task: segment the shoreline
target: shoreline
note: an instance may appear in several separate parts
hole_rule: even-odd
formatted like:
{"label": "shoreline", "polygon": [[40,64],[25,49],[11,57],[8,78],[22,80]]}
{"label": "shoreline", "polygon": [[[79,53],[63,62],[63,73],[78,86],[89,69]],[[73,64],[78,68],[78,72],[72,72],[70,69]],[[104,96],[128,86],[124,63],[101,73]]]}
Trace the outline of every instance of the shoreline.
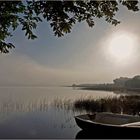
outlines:
{"label": "shoreline", "polygon": [[83,90],[95,90],[104,91],[108,91],[112,92],[110,91],[115,92],[127,92],[125,93],[130,92],[135,92],[140,94],[140,88],[127,88],[113,87],[86,87],[82,86],[84,87],[80,86],[74,86],[76,87],[70,86],[68,87],[72,87],[75,89],[77,88]]}

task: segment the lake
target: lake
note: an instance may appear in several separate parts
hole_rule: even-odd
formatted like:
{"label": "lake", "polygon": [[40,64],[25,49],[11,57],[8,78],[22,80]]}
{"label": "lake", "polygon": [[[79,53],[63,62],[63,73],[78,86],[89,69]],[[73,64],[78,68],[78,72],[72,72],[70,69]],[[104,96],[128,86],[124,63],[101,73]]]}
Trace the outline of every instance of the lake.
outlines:
{"label": "lake", "polygon": [[56,138],[75,138],[78,133],[80,129],[76,124],[74,118],[75,115],[78,115],[87,112],[72,109],[68,104],[73,102],[73,101],[78,99],[91,97],[92,98],[98,98],[110,96],[117,96],[117,94],[112,93],[114,92],[100,91],[82,90],[74,89],[71,87],[1,87],[0,90],[0,138]]}

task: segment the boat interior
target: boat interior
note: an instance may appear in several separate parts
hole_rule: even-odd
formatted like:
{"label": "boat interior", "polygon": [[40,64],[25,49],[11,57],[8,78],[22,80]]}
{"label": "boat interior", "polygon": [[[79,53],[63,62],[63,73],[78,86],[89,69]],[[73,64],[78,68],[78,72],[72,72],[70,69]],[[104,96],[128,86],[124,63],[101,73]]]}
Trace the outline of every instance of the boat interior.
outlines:
{"label": "boat interior", "polygon": [[121,125],[129,123],[137,122],[140,121],[140,117],[138,116],[126,115],[122,114],[124,115],[111,113],[105,112],[101,112],[103,113],[95,113],[91,115],[89,114],[79,116],[81,117],[79,118],[84,119],[99,123],[106,124],[117,125]]}

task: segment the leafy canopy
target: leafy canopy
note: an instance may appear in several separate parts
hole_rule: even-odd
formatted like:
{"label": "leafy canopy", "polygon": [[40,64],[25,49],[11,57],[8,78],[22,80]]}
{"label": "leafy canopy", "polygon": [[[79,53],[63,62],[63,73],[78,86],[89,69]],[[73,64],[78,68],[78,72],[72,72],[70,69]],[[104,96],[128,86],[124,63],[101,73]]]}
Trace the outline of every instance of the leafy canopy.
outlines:
{"label": "leafy canopy", "polygon": [[0,52],[3,53],[8,53],[10,49],[15,47],[13,44],[6,41],[7,37],[11,37],[14,30],[18,27],[22,29],[25,33],[25,36],[29,37],[27,38],[29,39],[34,39],[38,37],[33,33],[33,29],[36,29],[37,25],[38,22],[42,22],[43,18],[47,20],[49,23],[54,33],[54,35],[60,37],[66,34],[71,32],[73,25],[77,23],[77,22],[86,21],[89,26],[89,27],[93,27],[95,23],[94,22],[94,18],[104,18],[106,22],[107,22],[113,25],[117,25],[121,22],[114,18],[115,14],[118,12],[119,8],[119,4],[121,4],[128,8],[128,10],[137,11],[139,10],[138,5],[138,0],[133,1],[119,0],[110,1],[106,0],[102,1],[92,1],[88,0],[78,1],[63,1],[65,0],[57,1],[38,1],[34,0],[32,1],[0,1]]}

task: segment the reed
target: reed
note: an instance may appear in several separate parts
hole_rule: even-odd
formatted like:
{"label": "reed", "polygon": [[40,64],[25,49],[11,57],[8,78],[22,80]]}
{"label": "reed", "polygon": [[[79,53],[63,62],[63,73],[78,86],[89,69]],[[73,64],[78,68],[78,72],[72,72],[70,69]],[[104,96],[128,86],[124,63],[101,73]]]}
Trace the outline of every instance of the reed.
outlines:
{"label": "reed", "polygon": [[139,114],[140,110],[140,96],[134,95],[136,96],[126,96],[122,95],[118,97],[109,97],[97,99],[93,99],[89,98],[76,100],[74,103],[74,108],[78,110],[85,110],[89,112],[104,112],[108,111],[106,112],[120,113],[131,114],[136,115],[134,114]]}

